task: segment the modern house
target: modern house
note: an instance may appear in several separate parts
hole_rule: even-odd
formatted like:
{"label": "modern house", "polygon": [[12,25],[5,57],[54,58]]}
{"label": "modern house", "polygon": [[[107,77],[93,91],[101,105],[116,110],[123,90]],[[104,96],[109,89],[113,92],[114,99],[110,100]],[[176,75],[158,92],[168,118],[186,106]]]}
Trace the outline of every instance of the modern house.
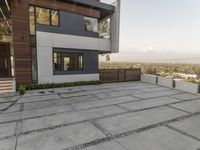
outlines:
{"label": "modern house", "polygon": [[119,48],[120,3],[120,0],[117,0],[111,4],[103,3],[99,0],[1,0],[0,3],[0,92],[4,91],[14,90],[15,85],[37,83],[53,83],[68,82],[88,80],[99,80],[98,61],[99,54],[118,52]]}

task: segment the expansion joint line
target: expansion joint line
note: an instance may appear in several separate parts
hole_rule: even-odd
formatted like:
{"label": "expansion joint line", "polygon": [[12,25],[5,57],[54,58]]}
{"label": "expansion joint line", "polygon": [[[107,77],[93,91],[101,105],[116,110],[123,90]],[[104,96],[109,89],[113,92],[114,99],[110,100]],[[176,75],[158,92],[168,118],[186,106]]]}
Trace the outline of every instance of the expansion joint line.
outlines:
{"label": "expansion joint line", "polygon": [[90,120],[90,124],[91,123],[98,129],[103,133],[104,133],[106,137],[113,137],[112,134],[105,129],[100,126],[97,122],[96,120]]}
{"label": "expansion joint line", "polygon": [[181,134],[190,138],[197,140],[199,143],[200,141],[200,139],[183,131],[180,130],[169,125],[165,125],[166,127]]}

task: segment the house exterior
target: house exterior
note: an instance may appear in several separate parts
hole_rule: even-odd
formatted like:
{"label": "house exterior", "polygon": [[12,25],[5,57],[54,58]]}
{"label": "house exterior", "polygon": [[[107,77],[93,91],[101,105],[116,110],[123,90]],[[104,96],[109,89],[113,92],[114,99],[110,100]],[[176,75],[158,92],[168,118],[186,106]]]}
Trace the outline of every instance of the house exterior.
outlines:
{"label": "house exterior", "polygon": [[103,3],[99,0],[1,0],[0,3],[0,53],[0,83],[6,84],[5,81],[9,81],[14,87],[15,81],[17,85],[23,84],[42,83],[55,83],[79,81],[90,80],[99,80],[98,61],[99,54],[110,53],[116,53],[119,49],[119,36],[120,14],[120,0],[116,0],[114,3],[110,4]]}

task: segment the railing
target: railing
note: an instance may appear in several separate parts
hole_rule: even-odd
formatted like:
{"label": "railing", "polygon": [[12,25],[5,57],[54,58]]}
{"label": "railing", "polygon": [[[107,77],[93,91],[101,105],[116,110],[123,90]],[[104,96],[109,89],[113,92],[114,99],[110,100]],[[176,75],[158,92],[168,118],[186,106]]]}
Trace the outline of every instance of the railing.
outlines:
{"label": "railing", "polygon": [[183,91],[191,93],[200,94],[200,84],[188,82],[180,80],[176,80],[168,78],[155,75],[147,74],[142,74],[141,77],[141,81],[144,82],[150,83],[153,84],[157,84],[161,86],[172,88]]}
{"label": "railing", "polygon": [[129,81],[139,81],[141,76],[141,69],[137,68],[133,69],[103,69],[99,70],[100,76],[100,81],[102,81],[104,83],[122,82]]}

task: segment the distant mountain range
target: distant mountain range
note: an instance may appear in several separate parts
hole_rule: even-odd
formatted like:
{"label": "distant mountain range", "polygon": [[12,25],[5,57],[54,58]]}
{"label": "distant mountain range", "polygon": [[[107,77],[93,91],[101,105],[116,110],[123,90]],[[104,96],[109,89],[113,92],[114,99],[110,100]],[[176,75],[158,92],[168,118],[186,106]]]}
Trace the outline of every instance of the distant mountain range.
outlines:
{"label": "distant mountain range", "polygon": [[[187,52],[182,52],[164,51],[122,51],[119,53],[115,54],[111,54],[111,61],[118,62],[145,62],[150,63],[148,62],[161,63],[183,63],[196,64],[200,64],[200,52],[195,52],[191,53]],[[105,60],[104,58],[102,59],[102,58],[99,60]]]}

